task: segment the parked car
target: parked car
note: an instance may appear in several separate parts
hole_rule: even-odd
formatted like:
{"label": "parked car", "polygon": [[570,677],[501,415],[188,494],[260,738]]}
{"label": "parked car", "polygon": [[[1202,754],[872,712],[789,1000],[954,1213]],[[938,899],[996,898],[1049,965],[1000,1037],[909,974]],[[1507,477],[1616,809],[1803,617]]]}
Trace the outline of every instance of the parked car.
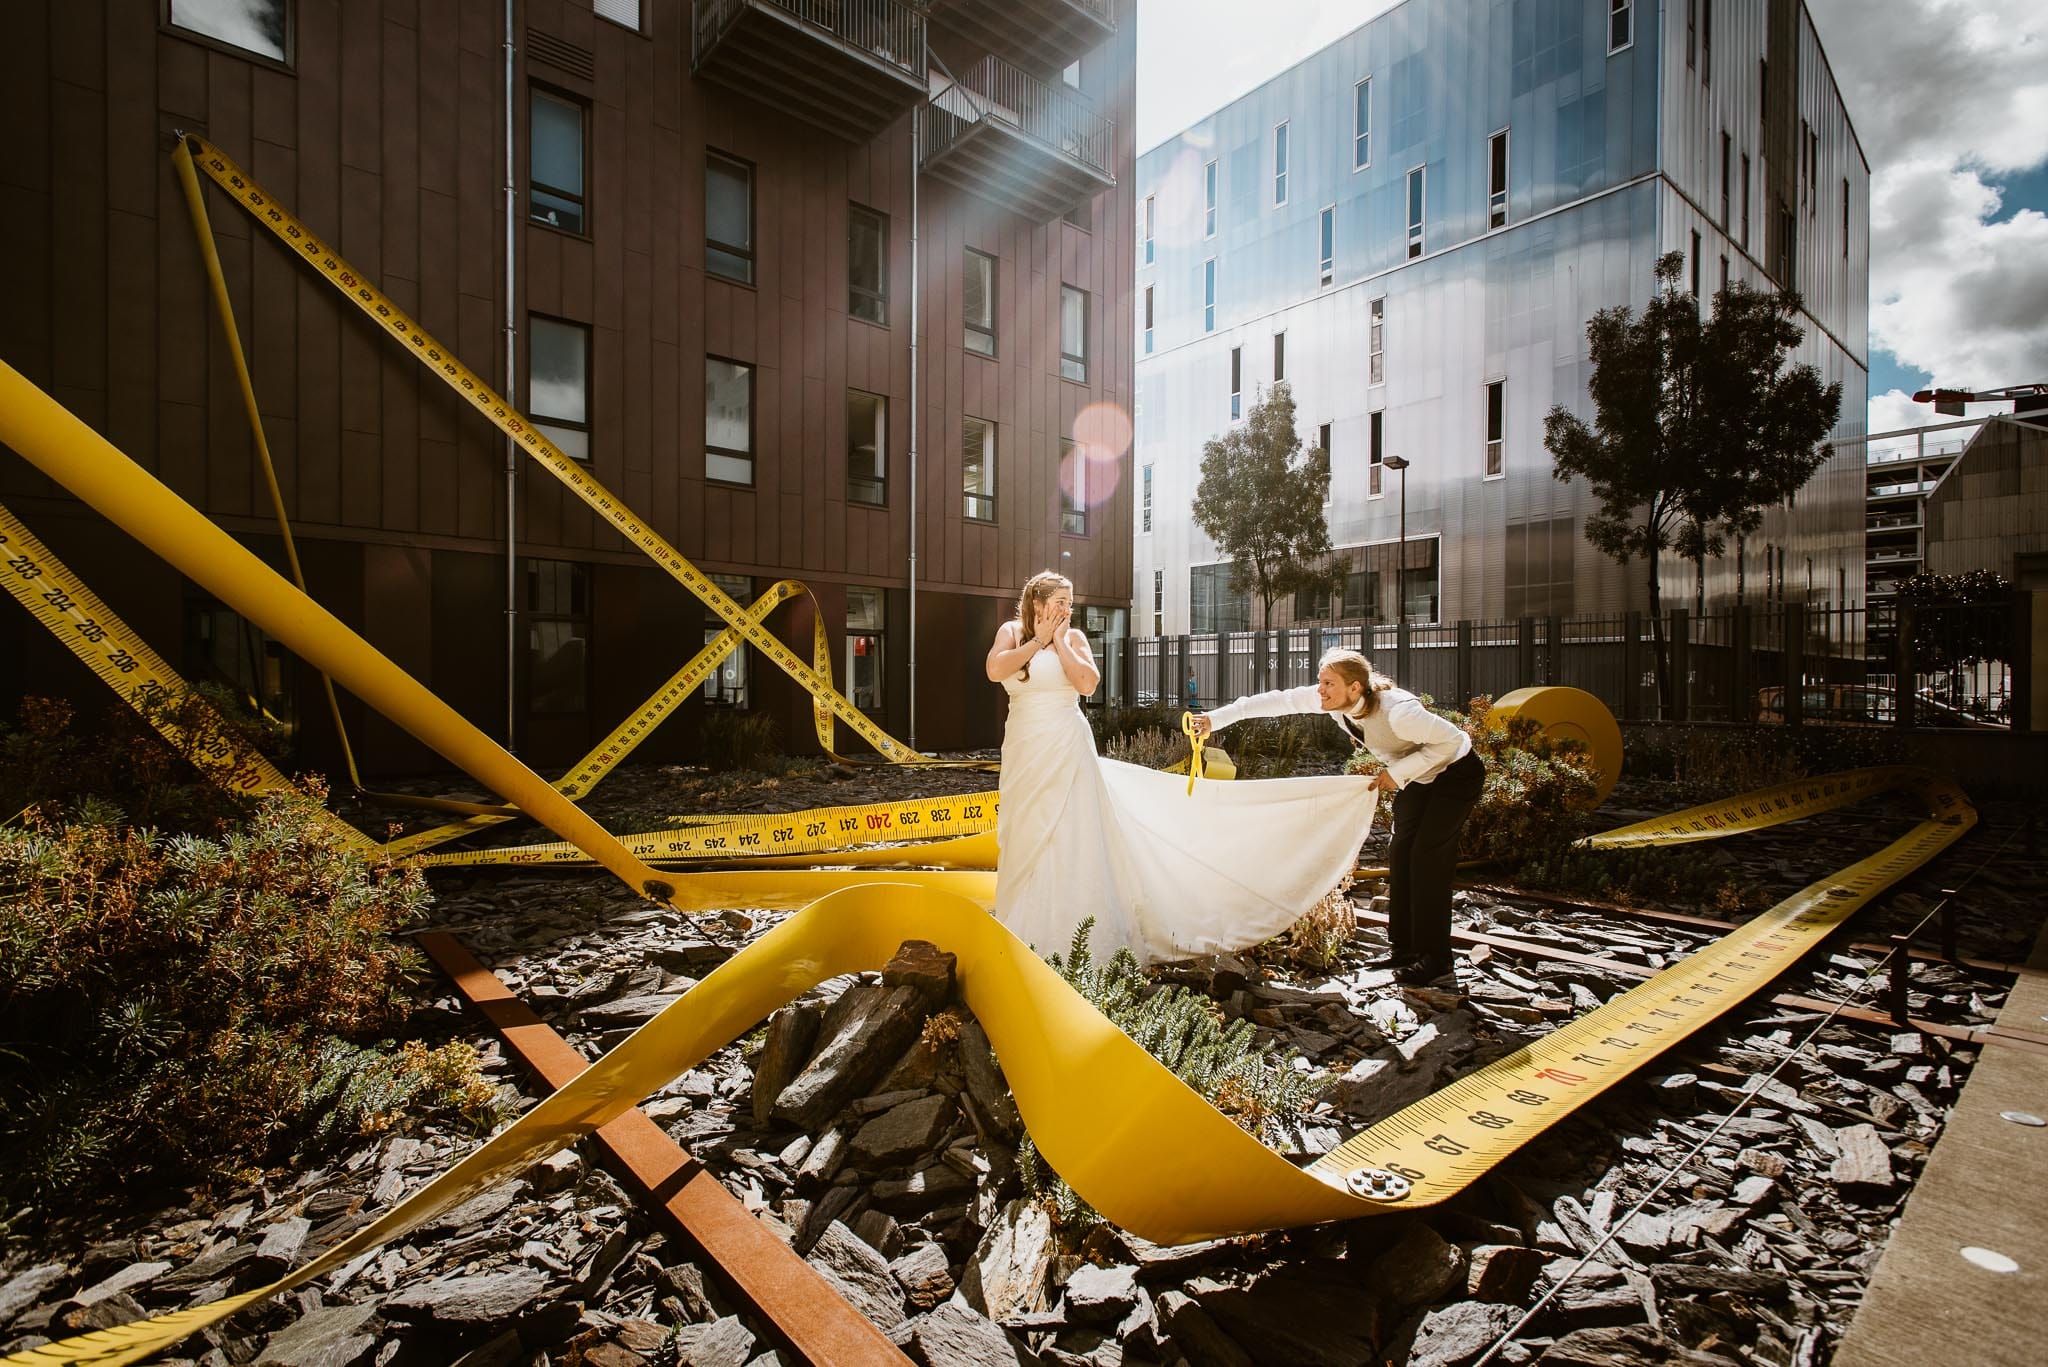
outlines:
{"label": "parked car", "polygon": [[[1836,725],[1893,725],[1896,715],[1894,694],[1888,689],[1861,685],[1817,684],[1803,687],[1801,697],[1803,721],[1813,724]],[[1916,698],[1914,706],[1915,726],[1955,729],[1980,729],[1997,730],[2006,728],[1978,719],[1944,702],[1923,695]],[[1772,686],[1758,691],[1753,708],[1754,720],[1764,723],[1784,722],[1784,687]]]}

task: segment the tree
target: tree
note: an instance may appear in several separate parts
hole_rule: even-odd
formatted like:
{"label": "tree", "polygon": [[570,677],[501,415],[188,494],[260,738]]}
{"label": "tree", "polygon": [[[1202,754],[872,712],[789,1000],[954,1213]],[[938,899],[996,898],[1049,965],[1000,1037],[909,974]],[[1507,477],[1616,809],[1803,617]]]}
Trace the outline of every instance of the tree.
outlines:
{"label": "tree", "polygon": [[1281,381],[1252,405],[1244,422],[1205,444],[1193,516],[1197,525],[1233,563],[1232,589],[1260,599],[1263,625],[1270,627],[1274,601],[1288,593],[1324,587],[1341,588],[1343,568],[1329,564],[1332,549],[1324,512],[1330,477],[1329,453],[1317,447],[1304,452],[1295,429],[1295,407],[1289,386]]}
{"label": "tree", "polygon": [[1946,673],[1949,677],[1949,699],[1954,702],[1962,697],[1961,674],[1966,667],[1986,661],[2007,660],[2011,654],[2012,638],[2008,615],[2013,591],[2011,582],[1993,571],[1977,570],[1955,575],[1919,573],[1898,581],[1895,602],[1902,608],[1913,608],[1912,657],[1915,673]]}
{"label": "tree", "polygon": [[1826,460],[1826,449],[1818,446],[1840,411],[1840,385],[1823,386],[1811,365],[1784,366],[1785,353],[1800,340],[1798,295],[1733,285],[1716,295],[1713,320],[1702,323],[1697,299],[1680,288],[1684,254],[1668,253],[1655,264],[1656,290],[1639,317],[1628,305],[1601,310],[1587,323],[1594,425],[1559,405],[1545,419],[1545,441],[1557,480],[1584,478],[1601,505],[1584,527],[1588,541],[1620,565],[1639,557],[1646,563],[1657,681],[1667,712],[1671,704],[1668,652],[1662,623],[1661,554],[1671,549],[1693,560],[1703,576],[1705,557],[1722,554],[1726,533],[1745,534],[1760,525],[1764,509],[1790,498]]}

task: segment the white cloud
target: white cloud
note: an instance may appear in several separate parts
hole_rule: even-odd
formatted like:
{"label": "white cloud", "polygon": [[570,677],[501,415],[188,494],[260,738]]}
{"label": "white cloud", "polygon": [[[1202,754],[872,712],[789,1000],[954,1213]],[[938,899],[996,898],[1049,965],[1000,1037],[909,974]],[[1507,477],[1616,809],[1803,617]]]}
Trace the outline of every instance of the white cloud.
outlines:
{"label": "white cloud", "polygon": [[[1994,386],[2048,379],[2048,217],[2029,209],[1995,223],[2000,192],[1985,179],[2048,163],[2048,6],[2027,0],[1811,0],[1809,5],[1871,168],[1871,342],[1947,387]],[[1872,431],[1933,420],[1931,411],[1894,392],[1869,401]]]}

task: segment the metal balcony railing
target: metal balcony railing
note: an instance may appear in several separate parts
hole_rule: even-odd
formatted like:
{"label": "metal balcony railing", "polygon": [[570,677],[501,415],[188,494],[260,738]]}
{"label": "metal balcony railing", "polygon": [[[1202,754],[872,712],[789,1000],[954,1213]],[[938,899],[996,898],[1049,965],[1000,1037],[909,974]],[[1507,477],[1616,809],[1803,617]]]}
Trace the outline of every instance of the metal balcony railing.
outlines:
{"label": "metal balcony railing", "polygon": [[984,118],[1006,124],[1039,144],[1058,151],[1098,175],[1111,180],[1111,124],[1078,93],[1063,85],[1048,85],[999,57],[990,54],[966,70],[954,83],[932,96],[927,112],[926,160],[936,159]]}
{"label": "metal balcony railing", "polygon": [[923,80],[926,49],[926,14],[898,0],[695,0],[695,58],[699,63],[729,27],[751,8],[773,8],[896,67],[914,79]]}

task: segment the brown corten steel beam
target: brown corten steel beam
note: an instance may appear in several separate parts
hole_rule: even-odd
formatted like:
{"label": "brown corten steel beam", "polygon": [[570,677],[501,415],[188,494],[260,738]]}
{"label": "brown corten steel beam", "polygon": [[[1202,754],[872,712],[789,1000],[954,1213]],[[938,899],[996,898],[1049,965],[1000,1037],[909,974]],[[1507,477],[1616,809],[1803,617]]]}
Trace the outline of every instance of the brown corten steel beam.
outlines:
{"label": "brown corten steel beam", "polygon": [[[817,1367],[910,1367],[910,1360],[775,1234],[753,1216],[710,1173],[637,1108],[597,1130],[595,1137],[610,1159],[607,1165],[666,1215],[686,1240],[698,1247],[790,1348]],[[452,934],[424,933],[416,942],[453,981],[466,1000],[499,1031],[509,1048],[549,1087],[560,1088],[589,1066],[585,1058],[522,1002]]]}
{"label": "brown corten steel beam", "polygon": [[[1773,1004],[1821,1013],[1835,1012],[1838,1019],[1892,1031],[1910,1029],[1957,1042],[1975,1045],[1995,1044],[2036,1052],[2048,1052],[2048,1038],[2036,1038],[2026,1033],[1994,1028],[1976,1029],[1917,1019],[1901,1021],[1886,1013],[1801,995],[1782,993],[1767,998]],[[1501,936],[1453,929],[1452,942],[1472,946],[1482,945],[1524,958],[1541,958],[1592,968],[1619,976],[1647,980],[1661,971],[1646,966],[1579,953],[1558,946]],[[1386,925],[1386,914],[1354,909],[1356,920],[1362,924]]]}

